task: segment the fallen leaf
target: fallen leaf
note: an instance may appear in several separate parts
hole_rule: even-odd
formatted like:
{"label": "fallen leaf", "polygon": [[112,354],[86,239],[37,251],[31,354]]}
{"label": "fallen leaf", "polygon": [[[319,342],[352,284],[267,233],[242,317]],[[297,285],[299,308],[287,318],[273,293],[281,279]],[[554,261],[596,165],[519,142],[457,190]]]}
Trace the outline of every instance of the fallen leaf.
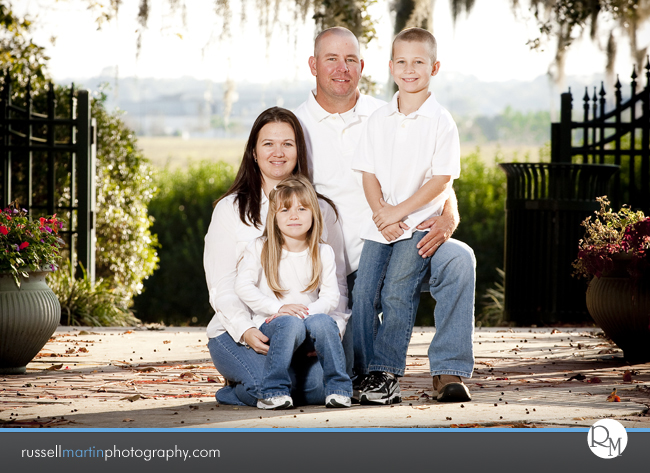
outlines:
{"label": "fallen leaf", "polygon": [[412,406],[412,408],[422,410],[428,409],[431,407],[429,406]]}
{"label": "fallen leaf", "polygon": [[73,354],[77,351],[73,348],[71,348],[65,351],[66,354]]}
{"label": "fallen leaf", "polygon": [[610,402],[621,402],[621,398],[617,395],[616,396],[617,389],[614,389],[611,394],[607,397],[607,401]]}
{"label": "fallen leaf", "polygon": [[602,381],[601,379],[595,376],[586,381],[589,383],[601,383]]}
{"label": "fallen leaf", "polygon": [[626,382],[632,382],[632,373],[630,370],[626,370],[623,375],[623,381]]}
{"label": "fallen leaf", "polygon": [[576,380],[581,381],[587,378],[586,377],[586,376],[580,373],[577,374],[569,378],[568,381]]}
{"label": "fallen leaf", "polygon": [[165,340],[164,339],[163,344],[167,344],[171,343],[171,340]]}
{"label": "fallen leaf", "polygon": [[127,334],[132,334],[133,332],[133,330],[130,330],[126,331],[123,333],[124,335]]}
{"label": "fallen leaf", "polygon": [[82,347],[77,350],[81,353],[88,353],[89,350],[87,348],[83,347]]}
{"label": "fallen leaf", "polygon": [[125,397],[120,399],[121,400],[127,400],[131,402],[142,399],[146,399],[144,397],[139,394],[135,394],[135,395]]}
{"label": "fallen leaf", "polygon": [[181,378],[195,378],[198,376],[193,373],[189,371],[187,371],[182,373],[178,376]]}
{"label": "fallen leaf", "polygon": [[406,396],[408,397],[404,397],[401,399],[406,400],[419,400],[419,397],[417,396]]}
{"label": "fallen leaf", "polygon": [[144,368],[138,369],[135,371],[142,372],[155,372],[159,371],[152,367],[146,367]]}
{"label": "fallen leaf", "polygon": [[121,422],[133,422],[134,420],[135,419],[126,418]]}
{"label": "fallen leaf", "polygon": [[45,370],[52,370],[50,371],[58,370],[62,368],[63,368],[63,364],[56,364],[58,365],[53,365]]}
{"label": "fallen leaf", "polygon": [[208,383],[216,383],[220,382],[219,380],[214,378],[208,377],[207,380]]}

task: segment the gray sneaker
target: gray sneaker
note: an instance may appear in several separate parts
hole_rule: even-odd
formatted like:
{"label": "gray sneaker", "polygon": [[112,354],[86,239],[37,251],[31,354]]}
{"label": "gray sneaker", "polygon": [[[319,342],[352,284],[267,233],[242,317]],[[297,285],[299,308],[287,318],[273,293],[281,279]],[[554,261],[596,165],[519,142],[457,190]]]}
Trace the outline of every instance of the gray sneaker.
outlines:
{"label": "gray sneaker", "polygon": [[288,409],[293,407],[292,397],[285,395],[273,397],[272,398],[260,399],[257,402],[257,408],[262,409],[268,410],[277,409]]}

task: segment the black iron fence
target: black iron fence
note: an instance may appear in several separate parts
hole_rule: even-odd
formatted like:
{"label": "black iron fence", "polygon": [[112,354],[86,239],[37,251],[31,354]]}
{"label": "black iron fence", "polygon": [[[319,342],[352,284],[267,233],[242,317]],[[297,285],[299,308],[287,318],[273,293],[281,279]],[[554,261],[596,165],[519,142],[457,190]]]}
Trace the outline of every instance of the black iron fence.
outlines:
{"label": "black iron fence", "polygon": [[607,194],[615,208],[622,204],[628,204],[635,208],[650,212],[650,57],[645,67],[646,84],[644,89],[638,92],[637,73],[632,73],[631,98],[623,103],[620,81],[615,84],[615,109],[606,111],[606,93],[603,86],[591,96],[585,92],[582,121],[573,121],[572,92],[562,94],[561,120],[551,127],[551,163],[506,163],[500,165],[507,176],[505,265],[505,312],[509,319],[523,325],[558,323],[580,323],[591,320],[585,305],[585,283],[572,277],[572,262],[577,256],[578,243],[584,232],[581,222],[599,208],[596,197]]}
{"label": "black iron fence", "polygon": [[[89,92],[84,90],[75,91],[73,85],[65,94],[66,104],[58,104],[53,84],[44,94],[34,94],[29,83],[22,104],[15,103],[12,99],[12,80],[8,73],[4,76],[4,85],[0,95],[0,204],[3,208],[15,200],[35,218],[56,213],[67,221],[62,233],[67,242],[73,264],[80,262],[86,269],[89,276],[94,280],[95,266],[95,171],[96,149],[94,137],[94,121],[91,117]],[[66,116],[57,116],[57,110],[66,110]]]}
{"label": "black iron fence", "polygon": [[626,102],[622,102],[622,86],[617,77],[614,94],[615,104],[612,110],[606,111],[606,91],[601,82],[600,92],[594,87],[591,97],[587,87],[582,100],[582,121],[573,121],[572,96],[570,91],[561,95],[561,121],[552,125],[552,141],[551,160],[558,163],[611,164],[620,166],[621,172],[614,177],[608,193],[614,208],[626,203],[634,208],[650,212],[650,58],[648,58],[645,68],[646,85],[641,91],[636,90],[641,87],[637,80],[636,68],[632,73],[630,85],[630,98]]}

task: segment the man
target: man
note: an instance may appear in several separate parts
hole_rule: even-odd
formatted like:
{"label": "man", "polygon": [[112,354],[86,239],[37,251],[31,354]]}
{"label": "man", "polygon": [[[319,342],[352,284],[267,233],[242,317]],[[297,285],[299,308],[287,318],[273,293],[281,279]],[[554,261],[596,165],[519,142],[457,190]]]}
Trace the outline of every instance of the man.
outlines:
{"label": "man", "polygon": [[[321,32],[315,40],[314,55],[308,59],[311,71],[316,78],[316,89],[312,90],[307,100],[295,110],[305,132],[313,179],[316,190],[331,199],[337,205],[345,241],[349,294],[351,294],[363,244],[360,236],[360,227],[372,214],[365,198],[360,175],[351,169],[351,161],[368,117],[385,102],[359,93],[358,84],[364,65],[356,38],[347,28],[335,27]],[[416,228],[430,230],[417,246],[422,257],[432,256],[429,289],[436,302],[435,314],[436,333],[428,351],[435,398],[441,402],[461,402],[470,400],[470,394],[460,377],[471,377],[474,363],[472,343],[474,318],[475,259],[472,250],[466,244],[450,238],[459,221],[456,197],[452,192],[441,216],[430,218]],[[343,341],[350,362],[352,332],[349,327]]]}

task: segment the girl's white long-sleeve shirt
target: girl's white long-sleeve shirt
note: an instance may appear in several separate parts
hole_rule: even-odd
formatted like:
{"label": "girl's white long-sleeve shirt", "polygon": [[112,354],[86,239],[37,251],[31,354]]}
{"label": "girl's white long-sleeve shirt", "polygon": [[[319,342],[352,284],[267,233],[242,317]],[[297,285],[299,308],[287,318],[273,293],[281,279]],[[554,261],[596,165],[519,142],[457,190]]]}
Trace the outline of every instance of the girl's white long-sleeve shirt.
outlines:
{"label": "girl's white long-sleeve shirt", "polygon": [[335,257],[333,249],[327,244],[319,244],[322,267],[319,286],[314,291],[302,292],[309,284],[312,274],[311,256],[308,249],[300,252],[291,252],[283,249],[278,271],[278,278],[280,286],[287,291],[279,298],[273,293],[268,284],[261,262],[261,255],[264,242],[264,238],[258,238],[249,244],[246,248],[239,263],[235,284],[235,292],[243,302],[250,307],[254,314],[253,321],[257,327],[261,326],[267,317],[277,314],[282,306],[286,304],[302,304],[307,306],[309,315],[322,314],[333,315],[338,305],[340,295],[337,281]]}
{"label": "girl's white long-sleeve shirt", "polygon": [[[220,201],[214,209],[211,222],[205,238],[204,265],[210,304],[216,312],[207,327],[207,334],[209,338],[217,337],[227,331],[235,342],[243,343],[243,335],[246,330],[256,327],[250,310],[235,293],[234,287],[238,260],[249,243],[262,235],[264,229],[244,224],[240,218],[234,195],[229,195]],[[340,294],[338,308],[332,316],[337,322],[340,332],[344,333],[349,314],[347,291],[346,264],[344,257],[344,241],[339,221],[330,205],[323,201],[319,201],[324,220],[323,240],[334,249],[338,285]],[[268,198],[262,193],[260,216],[262,222],[266,221],[268,210]]]}

